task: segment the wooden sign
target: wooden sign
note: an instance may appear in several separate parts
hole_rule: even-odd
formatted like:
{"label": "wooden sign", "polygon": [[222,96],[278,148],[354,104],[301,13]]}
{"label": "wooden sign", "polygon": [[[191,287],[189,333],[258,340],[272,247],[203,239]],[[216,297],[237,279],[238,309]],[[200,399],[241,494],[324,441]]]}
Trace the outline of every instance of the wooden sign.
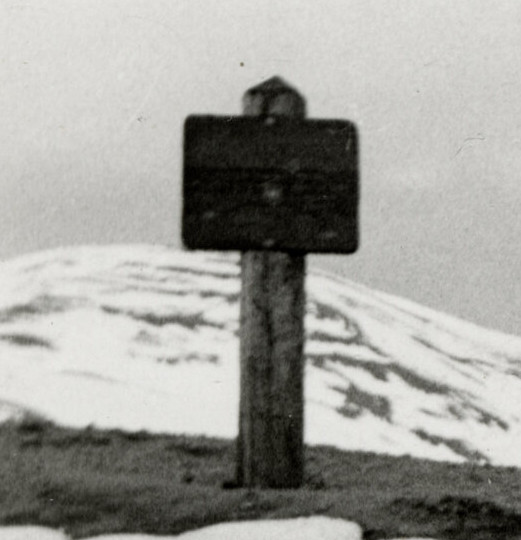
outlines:
{"label": "wooden sign", "polygon": [[183,238],[186,246],[193,249],[226,250],[258,250],[267,249],[291,252],[352,253],[358,246],[358,160],[356,128],[351,122],[339,120],[305,120],[273,115],[264,117],[191,116],[185,121]]}
{"label": "wooden sign", "polygon": [[246,91],[243,100],[243,117],[190,116],[185,123],[183,238],[188,249],[241,250],[240,349],[240,396],[235,485],[248,487],[295,488],[302,485],[304,478],[304,364],[305,254],[309,252],[351,253],[357,249],[358,165],[356,129],[351,122],[336,120],[305,120],[305,99],[281,78],[275,77]]}

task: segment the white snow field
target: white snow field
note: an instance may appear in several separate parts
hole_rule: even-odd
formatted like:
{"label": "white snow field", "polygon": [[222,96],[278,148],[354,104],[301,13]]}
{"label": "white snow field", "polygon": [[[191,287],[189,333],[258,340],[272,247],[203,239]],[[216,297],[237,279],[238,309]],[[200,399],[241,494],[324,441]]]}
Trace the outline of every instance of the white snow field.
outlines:
{"label": "white snow field", "polygon": [[[238,255],[177,251],[155,245],[70,247],[28,255],[0,263],[0,421],[34,414],[63,425],[208,435],[230,438],[236,435],[238,419],[238,326],[240,281]],[[471,460],[499,465],[521,466],[521,338],[494,332],[323,272],[309,271],[307,278],[305,417],[305,435],[307,443],[449,461]]]}

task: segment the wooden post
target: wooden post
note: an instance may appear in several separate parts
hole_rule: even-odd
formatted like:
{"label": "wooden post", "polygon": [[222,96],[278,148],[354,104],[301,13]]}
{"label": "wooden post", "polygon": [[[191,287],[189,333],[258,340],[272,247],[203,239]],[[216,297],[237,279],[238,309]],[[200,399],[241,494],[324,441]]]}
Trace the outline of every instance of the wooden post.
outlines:
{"label": "wooden post", "polygon": [[[237,485],[250,487],[295,488],[302,484],[304,469],[303,423],[304,419],[303,389],[304,369],[303,356],[305,295],[304,291],[305,255],[273,251],[248,251],[242,253],[241,263],[242,279],[240,326],[240,358],[241,380],[237,470]],[[271,116],[284,116],[302,119],[305,115],[305,101],[298,93],[278,78],[274,78],[246,92],[243,104],[243,115],[265,117],[268,123]]]}

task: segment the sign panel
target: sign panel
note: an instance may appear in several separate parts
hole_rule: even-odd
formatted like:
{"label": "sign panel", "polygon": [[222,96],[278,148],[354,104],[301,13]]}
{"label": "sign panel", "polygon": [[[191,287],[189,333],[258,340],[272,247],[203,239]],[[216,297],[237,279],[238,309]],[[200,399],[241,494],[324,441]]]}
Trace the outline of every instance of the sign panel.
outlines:
{"label": "sign panel", "polygon": [[305,120],[273,116],[264,117],[190,116],[185,122],[182,237],[186,247],[193,249],[224,250],[268,250],[307,253],[353,253],[358,244],[358,149],[356,128],[351,122],[339,120]]}

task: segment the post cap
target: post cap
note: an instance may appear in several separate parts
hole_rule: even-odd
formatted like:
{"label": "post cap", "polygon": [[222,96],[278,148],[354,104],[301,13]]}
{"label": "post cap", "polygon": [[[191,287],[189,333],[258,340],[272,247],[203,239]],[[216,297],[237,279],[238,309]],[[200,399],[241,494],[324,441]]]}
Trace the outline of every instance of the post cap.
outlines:
{"label": "post cap", "polygon": [[305,100],[299,92],[287,83],[280,76],[275,76],[258,85],[254,86],[245,93],[243,99],[243,114],[248,115],[261,116],[278,115],[289,116],[299,118],[303,118],[306,113],[306,105]]}

